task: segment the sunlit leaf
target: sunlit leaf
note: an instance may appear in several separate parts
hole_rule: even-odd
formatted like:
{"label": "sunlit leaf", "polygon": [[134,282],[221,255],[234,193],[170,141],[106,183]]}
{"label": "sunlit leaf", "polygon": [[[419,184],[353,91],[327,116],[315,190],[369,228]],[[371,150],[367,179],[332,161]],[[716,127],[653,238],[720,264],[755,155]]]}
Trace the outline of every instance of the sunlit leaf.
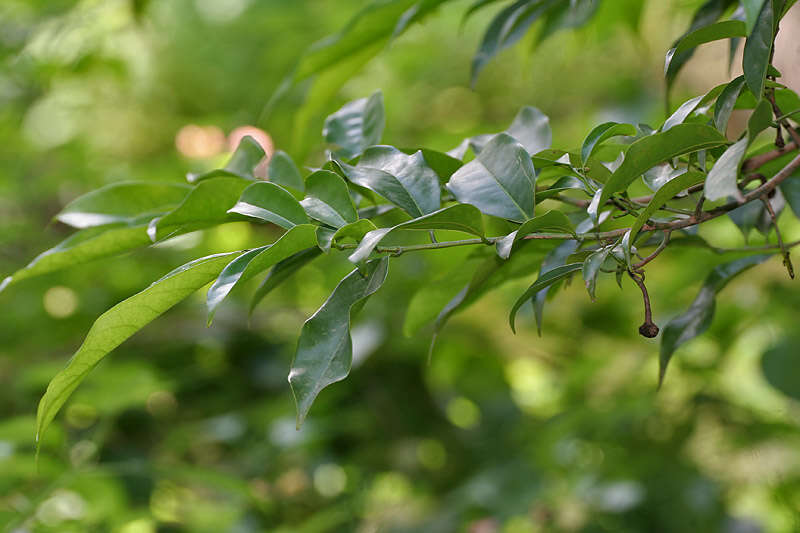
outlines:
{"label": "sunlit leaf", "polygon": [[296,225],[309,223],[309,219],[300,203],[287,191],[278,185],[268,182],[259,182],[246,187],[235,205],[228,210],[229,213],[235,213],[273,223],[283,228],[288,229]]}
{"label": "sunlit leaf", "polygon": [[325,170],[318,170],[306,178],[306,197],[300,202],[308,215],[312,218],[335,228],[339,228],[343,226],[356,221],[358,217],[352,198],[345,182],[335,173]]}
{"label": "sunlit leaf", "polygon": [[339,147],[338,153],[341,157],[350,158],[360,154],[368,147],[380,143],[385,123],[383,99],[381,91],[377,91],[369,97],[356,100],[348,103],[325,120],[323,135],[328,143]]}

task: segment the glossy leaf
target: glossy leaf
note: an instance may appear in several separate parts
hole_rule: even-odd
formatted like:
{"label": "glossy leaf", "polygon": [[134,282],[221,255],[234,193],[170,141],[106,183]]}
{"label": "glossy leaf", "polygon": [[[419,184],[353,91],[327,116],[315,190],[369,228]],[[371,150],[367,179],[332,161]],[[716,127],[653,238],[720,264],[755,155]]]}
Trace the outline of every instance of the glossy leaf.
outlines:
{"label": "glossy leaf", "polygon": [[552,210],[544,214],[533,218],[525,222],[515,231],[496,242],[496,250],[498,255],[504,259],[508,259],[512,251],[513,246],[521,239],[531,234],[539,232],[561,232],[575,234],[574,229],[572,224],[565,214],[560,211]]}
{"label": "glossy leaf", "polygon": [[84,229],[72,235],[54,247],[42,253],[32,260],[28,265],[8,276],[0,284],[0,291],[25,279],[83,264],[94,260],[116,255],[151,244],[146,225],[131,226],[123,225],[114,225]]}
{"label": "glossy leaf", "polygon": [[292,159],[287,153],[281,150],[277,150],[272,156],[269,162],[267,173],[267,177],[270,181],[279,185],[291,191],[303,192],[305,187],[303,177]]}
{"label": "glossy leaf", "polygon": [[745,42],[742,65],[745,79],[748,87],[756,98],[760,99],[763,93],[767,71],[770,61],[773,43],[774,31],[774,19],[773,4],[771,0],[765,2],[756,21],[752,31]]}
{"label": "glossy leaf", "polygon": [[748,34],[752,32],[756,24],[758,17],[766,0],[741,0],[741,3],[744,10],[746,23],[746,30]]}
{"label": "glossy leaf", "polygon": [[708,175],[705,185],[705,195],[708,200],[713,201],[730,196],[737,199],[742,199],[742,195],[737,184],[739,169],[748,146],[749,139],[746,136],[734,144],[727,148],[715,163]]}
{"label": "glossy leaf", "polygon": [[534,206],[535,173],[530,157],[523,147],[512,137],[504,133],[495,136],[478,155],[474,160],[461,167],[451,178],[446,186],[460,202],[474,205],[484,213],[522,223],[533,216]]}
{"label": "glossy leaf", "polygon": [[227,211],[231,213],[235,213],[273,223],[286,229],[301,224],[308,224],[309,220],[302,206],[290,193],[281,187],[269,182],[259,182],[248,186],[242,193],[237,203]]}
{"label": "glossy leaf", "polygon": [[240,195],[251,182],[233,177],[217,177],[204,180],[194,187],[189,194],[180,205],[160,218],[152,220],[147,230],[150,237],[153,242],[181,233],[192,231],[235,220],[242,220],[237,216],[229,214],[228,209],[235,204]]}
{"label": "glossy leaf", "polygon": [[219,177],[236,177],[249,180],[254,180],[254,169],[265,156],[265,152],[259,143],[252,136],[244,136],[224,168],[212,170],[208,172],[196,174],[187,174],[187,180],[191,183],[197,183],[207,179]]}
{"label": "glossy leaf", "polygon": [[665,65],[665,74],[669,80],[673,80],[684,63],[679,61],[674,64],[672,59],[676,57],[681,58],[692,52],[697,46],[722,39],[742,37],[747,36],[745,23],[737,20],[727,20],[698,28],[682,37],[669,51],[667,54]]}
{"label": "glossy leaf", "polygon": [[613,193],[623,191],[638,177],[657,164],[677,156],[726,144],[726,140],[716,129],[700,124],[679,124],[664,132],[654,134],[640,139],[632,144],[626,153],[625,159],[622,164],[612,175],[603,188],[603,192],[597,201],[600,206],[604,205]]}
{"label": "glossy leaf", "polygon": [[[578,241],[574,240],[570,240],[562,243],[545,256],[539,268],[539,276],[566,264],[568,259],[578,248]],[[544,309],[548,293],[552,286],[548,286],[540,290],[531,297],[538,336],[542,336],[542,332],[544,315]],[[583,228],[579,224],[578,233],[586,229],[590,224],[583,224]],[[610,213],[605,211],[604,216]]]}
{"label": "glossy leaf", "polygon": [[375,192],[406,211],[414,218],[436,211],[440,206],[440,185],[438,176],[426,163],[421,151],[408,155],[391,146],[374,146],[366,150],[356,166],[338,163],[349,180],[355,184]]}
{"label": "glossy leaf", "polygon": [[207,293],[208,323],[210,324],[218,307],[227,296],[238,284],[246,282],[254,276],[301,251],[314,245],[316,241],[315,226],[308,224],[301,224],[293,227],[272,244],[253,249],[245,252],[232,261],[224,268]]}
{"label": "glossy leaf", "polygon": [[705,176],[702,172],[690,171],[677,176],[663,185],[654,195],[650,202],[640,213],[630,228],[631,238],[631,242],[633,242],[641,229],[650,217],[654,214],[670,200],[682,191],[696,184],[700,183],[704,180]]}
{"label": "glossy leaf", "polygon": [[579,270],[583,268],[582,263],[574,263],[557,267],[544,273],[518,298],[513,306],[509,316],[509,323],[512,329],[516,334],[515,325],[515,321],[516,315],[520,307],[543,289]]}
{"label": "glossy leaf", "polygon": [[369,97],[356,100],[348,103],[326,119],[323,131],[323,136],[328,143],[339,147],[338,154],[345,158],[351,158],[360,154],[369,146],[379,144],[385,124],[384,109],[382,93],[378,91]]}
{"label": "glossy leaf", "polygon": [[748,269],[769,259],[772,255],[753,255],[718,266],[709,274],[695,299],[687,311],[673,319],[663,328],[659,364],[659,385],[663,380],[668,364],[675,350],[686,342],[704,333],[710,325],[713,318],[716,296],[733,277]]}
{"label": "glossy leaf", "polygon": [[317,247],[311,247],[295,254],[290,257],[279,262],[272,268],[254,294],[249,309],[251,315],[259,302],[273,290],[307,264],[321,255],[322,251]]}
{"label": "glossy leaf", "polygon": [[661,131],[666,131],[676,125],[683,123],[697,107],[703,99],[705,95],[701,95],[690,99],[685,102],[671,115],[667,119],[661,129]]}
{"label": "glossy leaf", "polygon": [[614,245],[608,246],[604,246],[594,252],[585,259],[582,266],[582,273],[585,286],[593,303],[596,299],[595,295],[596,287],[596,281],[601,268]]}
{"label": "glossy leaf", "polygon": [[[519,111],[510,126],[503,132],[511,136],[520,143],[531,156],[537,154],[550,147],[552,140],[552,133],[548,117],[535,107],[526,106]],[[457,148],[448,152],[448,155],[459,160],[463,159],[468,149],[472,149],[474,154],[478,155],[496,134],[482,134],[465,139]]]}
{"label": "glossy leaf", "polygon": [[720,132],[725,133],[727,129],[728,122],[737,100],[742,90],[745,86],[745,81],[744,76],[739,76],[729,83],[722,92],[715,103],[714,116],[714,125]]}
{"label": "glossy leaf", "polygon": [[68,204],[55,218],[61,222],[76,228],[85,228],[107,224],[144,222],[143,217],[162,215],[180,204],[192,188],[184,184],[136,182],[119,182],[98,189],[79,197]]}
{"label": "glossy leaf", "polygon": [[39,404],[37,415],[37,443],[41,441],[43,434],[63,404],[86,376],[106,355],[139,330],[179,302],[214,279],[237,252],[213,255],[195,260],[174,270],[139,293],[116,305],[99,317],[91,327],[82,345],[69,361],[68,365],[51,380]]}
{"label": "glossy leaf", "polygon": [[588,161],[598,147],[605,141],[616,136],[634,136],[637,132],[634,126],[629,124],[612,122],[607,122],[594,128],[589,134],[584,141],[581,150],[581,162]]}
{"label": "glossy leaf", "polygon": [[483,222],[480,212],[470,204],[455,204],[435,212],[397,225],[390,228],[382,228],[371,231],[365,235],[357,248],[348,258],[352,263],[359,263],[367,258],[375,248],[388,234],[397,230],[435,230],[439,229],[460,231],[481,237],[484,235]]}
{"label": "glossy leaf", "polygon": [[320,227],[317,231],[317,241],[320,248],[323,252],[329,252],[333,244],[343,239],[351,239],[358,242],[368,233],[377,229],[374,223],[367,219],[359,219],[359,220],[341,227],[334,231],[329,229],[327,232],[320,231],[328,229]]}
{"label": "glossy leaf", "polygon": [[310,217],[334,228],[338,228],[354,222],[359,218],[350,193],[345,182],[335,173],[325,170],[318,170],[306,178],[306,196],[300,203]]}
{"label": "glossy leaf", "polygon": [[349,373],[352,362],[352,340],[350,334],[351,309],[378,290],[386,278],[388,271],[388,258],[383,258],[366,263],[363,268],[354,270],[339,283],[328,299],[303,325],[288,379],[294,396],[297,408],[297,427],[302,424],[314,400],[322,389],[329,385],[345,378]]}

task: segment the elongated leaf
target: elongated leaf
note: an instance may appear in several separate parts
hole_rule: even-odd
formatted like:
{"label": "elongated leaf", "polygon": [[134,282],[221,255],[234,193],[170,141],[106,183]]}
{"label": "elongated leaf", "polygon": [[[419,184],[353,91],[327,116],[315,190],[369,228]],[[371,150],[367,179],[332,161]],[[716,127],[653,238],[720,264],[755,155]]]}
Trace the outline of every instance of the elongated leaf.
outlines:
{"label": "elongated leaf", "polygon": [[763,93],[767,71],[769,64],[773,45],[775,18],[772,0],[764,2],[752,31],[745,42],[742,65],[745,79],[748,87],[756,99],[760,99]]}
{"label": "elongated leaf", "polygon": [[630,228],[630,244],[634,241],[640,230],[651,216],[680,192],[698,183],[701,183],[706,176],[701,172],[691,171],[677,176],[663,185],[655,194],[649,203],[640,213]]}
{"label": "elongated leaf", "polygon": [[252,136],[244,136],[224,168],[212,170],[208,172],[197,174],[187,174],[187,180],[191,183],[197,183],[210,178],[223,177],[236,177],[249,180],[255,180],[253,172],[255,168],[265,156],[265,152],[259,143]]}
{"label": "elongated leaf", "polygon": [[772,255],[753,255],[718,266],[709,274],[694,301],[686,312],[672,319],[663,329],[659,365],[659,384],[662,384],[669,361],[676,349],[686,342],[704,333],[710,325],[713,318],[715,303],[715,297],[733,277],[748,269],[769,259]]}
{"label": "elongated leaf", "polygon": [[586,187],[585,184],[573,176],[563,176],[546,189],[536,191],[536,202],[537,204],[562,192],[572,190],[579,190],[586,191]]}
{"label": "elongated leaf", "polygon": [[41,442],[43,434],[61,407],[90,371],[110,352],[140,329],[201,287],[213,280],[237,252],[214,255],[195,260],[174,270],[139,293],[116,305],[98,318],[89,331],[83,344],[70,360],[67,366],[51,380],[38,406],[37,419],[37,443]]}
{"label": "elongated leaf", "polygon": [[[510,126],[503,132],[511,136],[520,143],[531,156],[537,154],[550,147],[552,140],[552,133],[548,117],[538,109],[527,105],[518,112]],[[472,149],[474,154],[478,155],[496,134],[482,134],[465,139],[457,148],[447,152],[449,156],[459,160],[463,159],[468,149]]]}
{"label": "elongated leaf", "polygon": [[585,285],[592,301],[596,300],[595,294],[597,277],[603,264],[614,246],[605,246],[594,252],[585,259],[582,268],[582,273]]}
{"label": "elongated leaf", "polygon": [[274,243],[245,252],[231,262],[224,268],[207,293],[208,325],[212,322],[216,310],[229,293],[239,284],[247,281],[263,271],[305,249],[314,245],[316,241],[315,226],[308,224],[293,226]]}
{"label": "elongated leaf", "polygon": [[401,34],[411,25],[422,20],[424,17],[433,12],[441,5],[450,0],[419,0],[404,13],[396,25],[392,35],[393,39]]}
{"label": "elongated leaf", "polygon": [[87,193],[71,202],[54,218],[77,229],[116,223],[130,224],[149,216],[153,217],[164,214],[180,204],[190,191],[191,187],[183,184],[139,182],[118,182]]}
{"label": "elongated leaf", "polygon": [[325,170],[320,170],[311,174],[306,180],[306,198],[300,202],[308,215],[312,218],[336,228],[355,222],[358,216],[349,191],[345,182],[335,173]]}
{"label": "elongated leaf", "polygon": [[368,219],[359,219],[359,220],[341,227],[336,230],[331,230],[321,227],[317,229],[317,239],[318,245],[323,252],[329,252],[334,243],[344,239],[351,239],[358,243],[368,233],[378,229],[373,222]]}
{"label": "elongated leaf", "polygon": [[616,136],[634,136],[637,132],[634,126],[628,124],[612,122],[607,122],[594,128],[589,134],[584,141],[581,150],[581,162],[585,162],[592,156],[596,149],[605,141]]}
{"label": "elongated leaf", "polygon": [[301,224],[308,224],[309,220],[302,206],[290,193],[278,185],[268,182],[258,182],[247,187],[242,193],[237,203],[227,211],[231,213],[235,213],[273,223],[286,229]]}
{"label": "elongated leaf", "polygon": [[260,285],[251,300],[249,311],[251,315],[258,303],[273,290],[307,264],[322,254],[322,251],[317,247],[312,247],[295,254],[290,257],[279,262],[272,268]]}
{"label": "elongated leaf", "polygon": [[598,200],[598,205],[603,206],[613,193],[623,191],[639,176],[649,169],[662,162],[677,156],[726,144],[726,139],[716,129],[700,124],[679,124],[666,131],[645,137],[633,143],[628,150],[622,164],[612,175],[604,187],[601,195]]}
{"label": "elongated leaf", "polygon": [[714,121],[715,127],[724,134],[727,130],[728,121],[741,92],[745,85],[745,81],[744,76],[739,76],[729,83],[722,92],[715,103],[714,116]]}
{"label": "elongated leaf", "polygon": [[515,321],[516,315],[520,307],[543,289],[548,287],[554,283],[583,268],[583,263],[574,263],[557,267],[541,275],[517,300],[512,308],[509,317],[509,323],[513,332],[516,333],[515,326]]}
{"label": "elongated leaf", "polygon": [[683,123],[695,109],[704,97],[704,95],[700,95],[685,102],[669,117],[667,119],[661,129],[661,131],[666,131],[676,125]]}
{"label": "elongated leaf", "polygon": [[406,211],[414,218],[436,211],[440,206],[440,186],[437,174],[427,165],[421,151],[408,155],[393,147],[387,146],[375,146],[366,150],[356,166],[338,163],[346,177],[352,182],[375,192]]}
{"label": "elongated leaf", "polygon": [[739,199],[743,197],[738,187],[737,182],[740,166],[748,145],[749,139],[745,137],[729,147],[715,163],[708,175],[705,185],[705,195],[707,199],[713,201],[730,196]]}
{"label": "elongated leaf", "polygon": [[368,147],[380,143],[385,123],[384,109],[382,93],[378,91],[369,97],[356,100],[348,103],[325,120],[323,135],[328,143],[338,146],[340,156],[349,159],[362,153]]}
{"label": "elongated leaf", "polygon": [[388,234],[397,230],[433,230],[440,229],[460,231],[480,237],[484,236],[483,222],[480,212],[470,204],[455,204],[435,212],[397,225],[390,228],[382,228],[371,231],[365,235],[357,248],[348,258],[352,263],[359,263],[367,258],[375,248]]}
{"label": "elongated leaf", "polygon": [[302,424],[313,402],[321,390],[329,385],[345,378],[349,373],[352,362],[352,340],[350,334],[351,309],[377,291],[386,279],[388,271],[388,258],[382,258],[367,263],[361,270],[357,269],[353,271],[340,282],[326,302],[303,325],[289,376],[289,381],[297,407],[297,427]]}
{"label": "elongated leaf", "polygon": [[304,192],[304,182],[301,174],[291,157],[285,152],[281,150],[277,150],[272,156],[269,162],[267,173],[267,177],[270,181],[279,185],[291,191],[296,191],[300,193]]}
{"label": "elongated leaf", "polygon": [[[571,240],[562,243],[545,256],[539,268],[539,277],[552,270],[561,266],[565,265],[568,259],[578,248],[579,242],[575,240]],[[540,290],[531,298],[538,335],[542,335],[544,312],[544,308],[551,285]],[[586,229],[590,224],[582,224],[583,228],[579,224],[578,233]],[[602,214],[607,216],[609,212]]]}
{"label": "elongated leaf", "polygon": [[150,245],[151,241],[147,234],[147,225],[131,226],[123,225],[121,226],[105,226],[84,229],[74,234],[54,247],[42,253],[35,258],[26,266],[0,282],[0,291],[22,280],[74,266],[83,264],[98,259],[120,254],[138,248]]}
{"label": "elongated leaf", "polygon": [[460,202],[474,205],[484,213],[522,223],[533,216],[535,200],[535,173],[530,157],[522,146],[506,133],[495,135],[474,160],[461,167],[451,178],[446,186]]}
{"label": "elongated leaf", "polygon": [[723,39],[742,37],[747,36],[745,23],[737,20],[728,20],[701,27],[687,34],[683,37],[671,48],[667,54],[665,66],[665,74],[668,79],[674,79],[684,63],[677,61],[673,66],[673,57],[681,58],[692,52],[695,48],[703,44]]}
{"label": "elongated leaf", "polygon": [[800,172],[796,172],[784,181],[779,186],[789,206],[796,217],[800,218]]}
{"label": "elongated leaf", "polygon": [[746,24],[746,28],[747,34],[750,34],[753,30],[756,24],[758,17],[766,0],[741,0],[742,6],[744,9]]}
{"label": "elongated leaf", "polygon": [[147,230],[151,240],[155,242],[176,234],[192,231],[231,221],[242,220],[238,216],[229,214],[228,209],[235,204],[240,195],[250,182],[242,179],[230,177],[216,177],[204,180],[193,188],[189,194],[179,206],[163,216],[152,221]]}
{"label": "elongated leaf", "polygon": [[533,233],[550,231],[553,232],[562,232],[575,234],[572,224],[565,214],[560,211],[552,210],[544,214],[533,218],[525,222],[515,231],[496,242],[496,251],[501,258],[506,259],[510,256],[513,246],[521,239]]}

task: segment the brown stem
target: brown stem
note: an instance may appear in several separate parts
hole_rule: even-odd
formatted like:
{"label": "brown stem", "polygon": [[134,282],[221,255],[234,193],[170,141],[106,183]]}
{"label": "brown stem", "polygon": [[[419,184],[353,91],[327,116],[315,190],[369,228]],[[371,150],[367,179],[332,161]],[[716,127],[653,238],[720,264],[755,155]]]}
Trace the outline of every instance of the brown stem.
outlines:
{"label": "brown stem", "polygon": [[650,300],[648,292],[644,282],[645,277],[643,273],[639,273],[632,270],[628,270],[628,274],[639,287],[642,293],[645,315],[644,323],[639,328],[639,334],[647,338],[653,338],[657,336],[659,332],[659,328],[652,320],[652,314]]}
{"label": "brown stem", "polygon": [[664,230],[664,237],[662,241],[656,249],[648,256],[638,263],[633,265],[633,269],[638,271],[644,266],[653,260],[666,248],[669,243],[671,234],[670,231]]}
{"label": "brown stem", "polygon": [[783,262],[791,279],[795,277],[793,266],[791,260],[789,251],[785,245],[777,221],[777,216],[768,197],[766,195],[761,197],[763,203],[770,216],[772,224],[775,230],[779,248],[781,250],[783,258]]}

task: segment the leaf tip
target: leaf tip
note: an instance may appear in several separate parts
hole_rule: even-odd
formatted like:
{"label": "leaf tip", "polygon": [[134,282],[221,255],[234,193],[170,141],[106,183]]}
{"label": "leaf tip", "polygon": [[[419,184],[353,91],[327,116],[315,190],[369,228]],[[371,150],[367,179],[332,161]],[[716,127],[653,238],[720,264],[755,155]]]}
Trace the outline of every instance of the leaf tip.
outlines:
{"label": "leaf tip", "polygon": [[6,276],[0,283],[0,292],[2,292],[11,284],[13,280],[13,276]]}

